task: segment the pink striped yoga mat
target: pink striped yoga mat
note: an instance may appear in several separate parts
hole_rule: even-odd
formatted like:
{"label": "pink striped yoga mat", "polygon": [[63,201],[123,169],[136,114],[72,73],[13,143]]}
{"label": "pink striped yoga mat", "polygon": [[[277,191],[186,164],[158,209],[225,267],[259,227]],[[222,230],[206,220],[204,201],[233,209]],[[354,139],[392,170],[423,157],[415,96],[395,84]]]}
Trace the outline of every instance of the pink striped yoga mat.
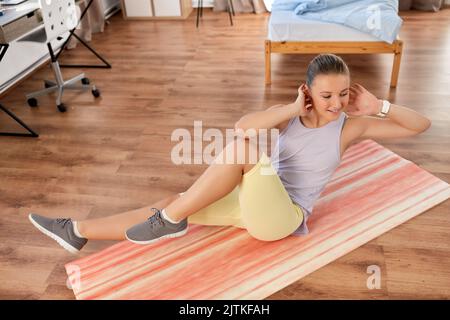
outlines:
{"label": "pink striped yoga mat", "polygon": [[77,299],[262,299],[272,294],[406,221],[449,198],[450,185],[370,139],[349,147],[332,178],[323,191],[308,222],[310,233],[306,236],[290,236],[279,241],[265,242],[254,239],[245,230],[234,227],[191,225],[187,234],[180,238],[163,240],[152,245],[142,246],[123,241],[104,250],[69,263],[65,267]]}

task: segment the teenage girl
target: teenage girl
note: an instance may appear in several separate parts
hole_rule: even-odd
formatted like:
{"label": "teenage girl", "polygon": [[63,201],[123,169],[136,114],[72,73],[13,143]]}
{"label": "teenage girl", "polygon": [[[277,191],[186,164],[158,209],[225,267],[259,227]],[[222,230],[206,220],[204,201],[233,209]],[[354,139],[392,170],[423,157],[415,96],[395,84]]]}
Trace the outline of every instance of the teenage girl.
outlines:
{"label": "teenage girl", "polygon": [[[247,114],[237,121],[235,129],[278,129],[280,134],[276,147],[270,158],[264,153],[260,154],[257,145],[250,143],[247,136],[244,140],[244,163],[238,161],[238,138],[226,145],[216,159],[222,159],[226,153],[227,162],[214,161],[187,191],[161,200],[149,206],[103,218],[74,221],[69,218],[50,218],[30,213],[29,218],[33,225],[71,252],[76,253],[90,240],[128,240],[138,244],[148,244],[164,238],[179,237],[187,232],[189,223],[208,225],[231,225],[246,229],[251,236],[262,241],[272,241],[281,239],[293,234],[308,234],[306,222],[312,211],[315,202],[337,167],[346,149],[354,140],[362,138],[396,138],[413,136],[425,131],[431,124],[430,120],[411,109],[379,99],[359,84],[351,84],[349,69],[341,58],[332,54],[322,54],[315,57],[309,64],[306,75],[306,82],[299,87],[297,99],[293,103],[273,106],[264,111]],[[253,151],[259,156],[256,165],[249,157]]]}

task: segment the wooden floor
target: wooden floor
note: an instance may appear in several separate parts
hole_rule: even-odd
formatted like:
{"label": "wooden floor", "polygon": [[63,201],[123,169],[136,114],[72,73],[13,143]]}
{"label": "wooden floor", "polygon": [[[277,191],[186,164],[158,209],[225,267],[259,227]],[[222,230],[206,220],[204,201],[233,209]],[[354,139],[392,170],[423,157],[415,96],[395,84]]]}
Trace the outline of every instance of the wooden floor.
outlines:
{"label": "wooden floor", "polygon": [[[86,69],[88,76],[102,90],[102,99],[96,100],[88,93],[66,93],[63,99],[70,109],[63,114],[57,111],[52,97],[41,98],[39,108],[28,108],[23,94],[42,88],[44,79],[53,77],[48,67],[43,68],[0,100],[41,134],[39,139],[0,137],[0,299],[74,299],[73,293],[65,286],[66,277],[63,265],[75,258],[39,232],[26,220],[29,212],[55,216],[69,216],[75,219],[101,217],[148,205],[172,193],[184,191],[205,169],[204,165],[174,166],[170,160],[170,150],[176,144],[170,141],[170,134],[176,128],[192,129],[194,120],[203,120],[203,127],[232,128],[236,120],[245,113],[263,109],[278,103],[289,103],[295,99],[298,85],[305,80],[306,65],[314,55],[273,55],[273,83],[271,87],[264,87],[264,43],[268,15],[238,14],[235,19],[235,26],[231,28],[226,13],[213,13],[207,9],[199,30],[195,29],[195,10],[187,21],[123,21],[121,14],[113,16],[104,33],[95,35],[91,44],[113,64],[112,70]],[[446,201],[345,256],[269,297],[269,299],[327,299],[331,298],[370,299],[450,298],[450,201]],[[450,8],[437,13],[415,12],[402,13],[404,24],[400,35],[405,44],[397,90],[389,89],[392,55],[343,55],[351,70],[353,80],[361,83],[377,96],[414,109],[432,119],[432,127],[425,133],[416,137],[378,142],[450,183]],[[63,54],[63,61],[96,63],[87,50],[80,46]],[[378,265],[381,270],[381,289],[369,290],[366,285],[369,265]],[[114,242],[89,242],[82,255],[98,251]],[[0,115],[0,130],[17,129],[4,115]],[[63,69],[66,77],[74,75],[81,70]]]}

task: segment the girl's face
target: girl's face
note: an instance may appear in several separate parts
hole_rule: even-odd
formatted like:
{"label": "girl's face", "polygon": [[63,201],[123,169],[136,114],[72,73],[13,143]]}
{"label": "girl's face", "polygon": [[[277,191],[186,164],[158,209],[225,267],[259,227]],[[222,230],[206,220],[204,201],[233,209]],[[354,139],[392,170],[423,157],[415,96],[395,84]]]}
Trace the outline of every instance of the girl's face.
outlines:
{"label": "girl's face", "polygon": [[317,114],[321,117],[327,118],[331,121],[336,120],[340,115],[343,109],[347,107],[349,100],[349,93],[350,79],[348,75],[342,74],[322,74],[315,77],[311,86],[311,87],[306,86],[306,92],[311,98],[313,107]]}

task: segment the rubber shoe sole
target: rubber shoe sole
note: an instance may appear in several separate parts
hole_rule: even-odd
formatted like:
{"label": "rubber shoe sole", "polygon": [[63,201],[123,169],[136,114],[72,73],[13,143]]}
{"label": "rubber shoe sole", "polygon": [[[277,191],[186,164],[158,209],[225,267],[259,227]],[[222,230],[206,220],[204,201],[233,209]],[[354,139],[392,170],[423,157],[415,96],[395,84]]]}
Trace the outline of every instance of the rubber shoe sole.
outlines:
{"label": "rubber shoe sole", "polygon": [[40,231],[54,240],[61,246],[68,251],[73,254],[77,254],[81,251],[72,246],[63,239],[51,232],[41,226],[32,219],[31,214],[28,215],[29,219],[32,224]]}
{"label": "rubber shoe sole", "polygon": [[131,242],[136,244],[143,245],[147,245],[158,241],[163,239],[170,238],[175,238],[180,237],[186,234],[188,230],[188,225],[185,230],[176,233],[168,234],[152,240],[144,241],[138,241],[130,239],[128,237],[126,233],[125,234],[126,239]]}

